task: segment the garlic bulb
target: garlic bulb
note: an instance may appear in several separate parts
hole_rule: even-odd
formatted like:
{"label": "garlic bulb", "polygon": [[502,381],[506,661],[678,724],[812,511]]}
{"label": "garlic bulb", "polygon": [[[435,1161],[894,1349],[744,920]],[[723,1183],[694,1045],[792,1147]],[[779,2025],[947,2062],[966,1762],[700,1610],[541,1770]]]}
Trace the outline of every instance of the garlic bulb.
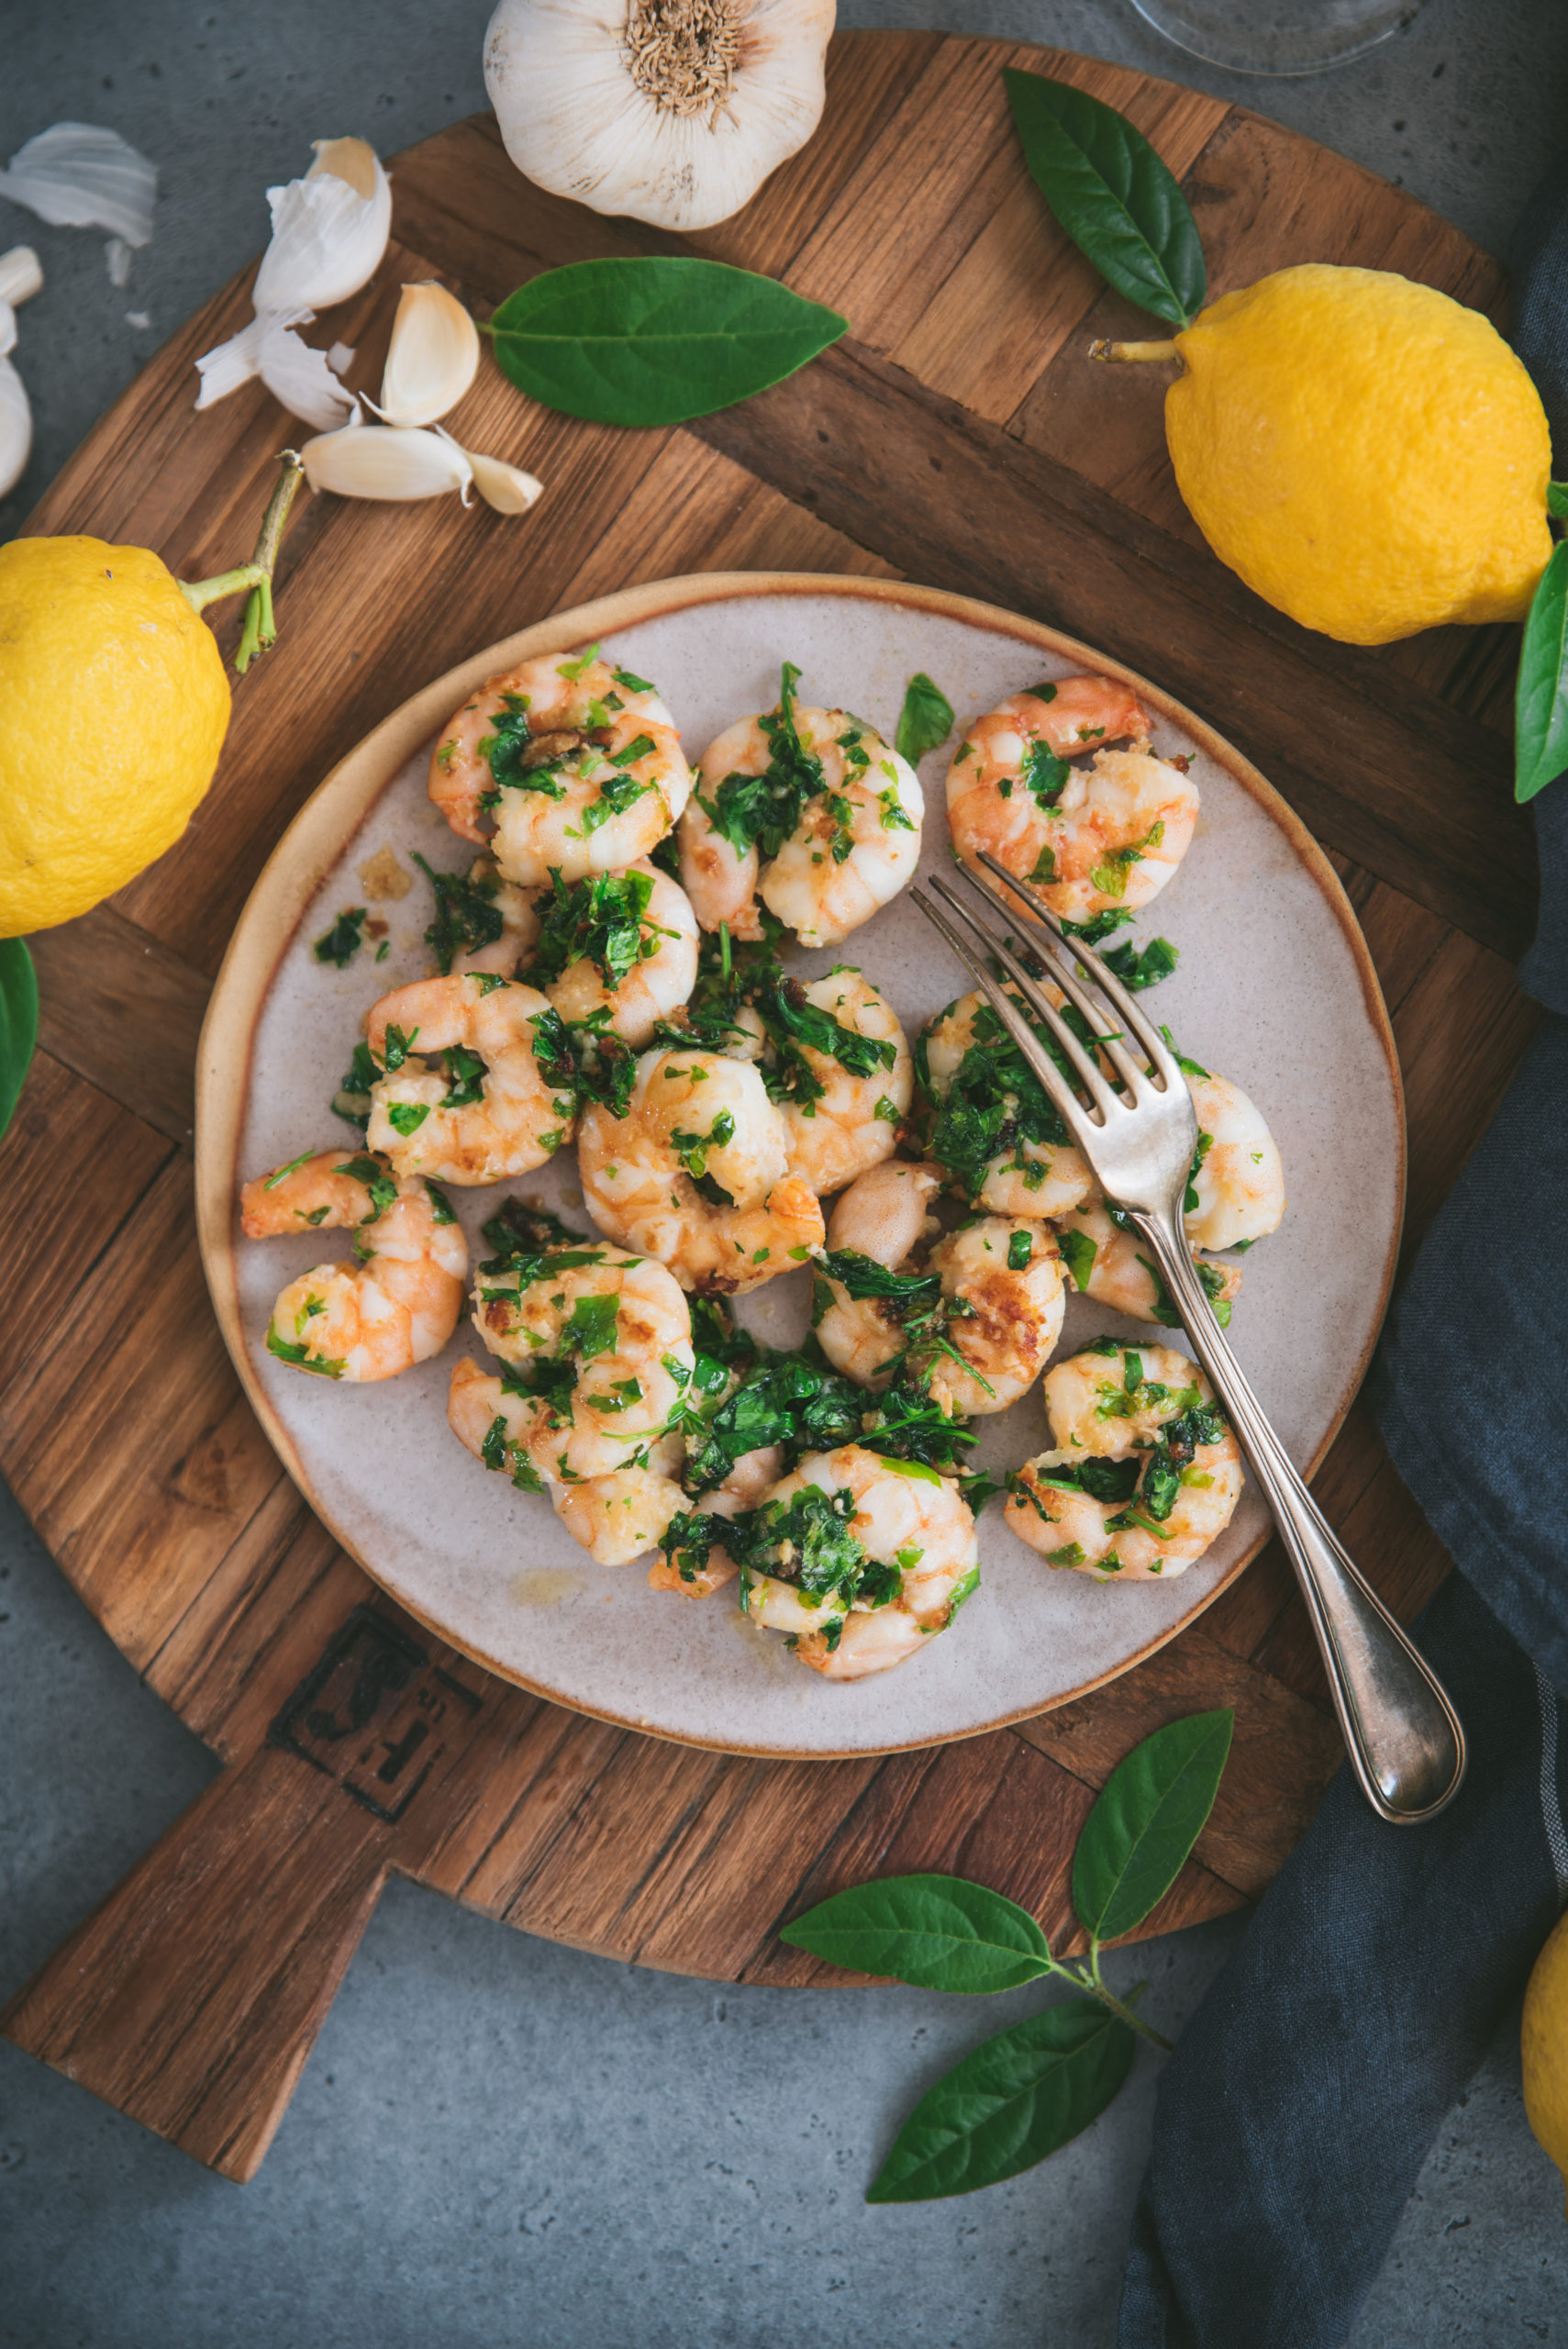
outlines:
{"label": "garlic bulb", "polygon": [[701,230],[730,217],[815,130],[823,106],[825,51],[835,18],[835,0],[501,0],[487,29],[484,77],[507,152],[523,174],[541,187],[608,214],[629,216],[681,231]]}
{"label": "garlic bulb", "polygon": [[355,408],[351,396],[332,378],[326,357],[303,343],[293,329],[360,290],[373,273],[385,250],[391,218],[390,182],[375,152],[361,139],[315,141],[315,161],[306,176],[267,192],[273,230],[251,294],[255,316],[239,332],[196,361],[202,384],[195,406],[205,409],[258,375],[288,410],[324,431],[339,425]]}
{"label": "garlic bulb", "polygon": [[480,359],[479,335],[473,317],[446,288],[434,282],[419,282],[403,286],[376,412],[394,427],[420,427],[432,424],[452,408],[473,384]]}
{"label": "garlic bulb", "polygon": [[467,456],[450,439],[427,430],[381,426],[354,425],[309,440],[299,453],[310,488],[352,497],[408,503],[458,490],[466,506],[474,473]]}

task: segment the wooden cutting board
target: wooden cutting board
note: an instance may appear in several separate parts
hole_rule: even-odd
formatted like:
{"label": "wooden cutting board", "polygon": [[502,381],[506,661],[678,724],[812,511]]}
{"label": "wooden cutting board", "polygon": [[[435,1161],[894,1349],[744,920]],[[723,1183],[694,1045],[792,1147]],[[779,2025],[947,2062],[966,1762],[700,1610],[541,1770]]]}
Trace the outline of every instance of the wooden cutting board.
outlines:
{"label": "wooden cutting board", "polygon": [[[253,2174],[388,1871],[400,1871],[517,1926],[608,1955],[717,1979],[785,1985],[840,1978],[774,1939],[788,1915],[866,1873],[956,1869],[1007,1890],[1070,1948],[1069,1855],[1097,1786],[1135,1740],[1181,1712],[1234,1706],[1234,1759],[1197,1853],[1144,1930],[1161,1933],[1255,1897],[1300,1834],[1340,1754],[1305,1615],[1275,1547],[1170,1647],[1089,1698],[971,1742],[882,1759],[779,1765],[673,1746],[573,1715],[495,1680],[402,1620],[310,1516],[243,1403],[211,1315],[195,1250],[190,1145],[193,1059],[205,1001],[237,913],[272,845],[326,770],[393,707],[474,649],[565,606],[646,578],[721,567],[903,575],[1012,607],[1106,649],[1197,708],[1260,764],[1330,851],[1365,927],[1399,1041],[1408,1097],[1412,1236],[1421,1231],[1505,1088],[1532,1025],[1509,968],[1534,919],[1534,841],[1508,790],[1513,630],[1446,630],[1372,654],[1311,637],[1262,605],[1211,558],[1176,497],[1162,443],[1160,376],[1089,365],[1089,340],[1140,328],[1059,232],[1024,172],[1006,116],[1000,69],[1016,62],[1075,81],[1129,113],[1186,185],[1218,292],[1295,261],[1332,260],[1397,270],[1498,315],[1500,269],[1430,211],[1344,160],[1239,107],[1094,60],[973,39],[890,32],[837,39],[822,129],[741,216],[694,243],[787,282],[847,315],[851,334],[809,370],[744,407],[681,429],[624,434],[532,410],[487,363],[452,429],[539,474],[549,493],[532,517],[310,500],[284,550],[279,646],[241,683],[219,778],[181,844],[107,907],[38,940],[43,1045],[0,1157],[0,1466],[64,1571],[125,1654],[228,1766],[5,2011],[9,2037],[229,2176]],[[197,417],[193,360],[248,317],[249,273],[217,295],[145,369],[47,495],[30,527],[148,543],[189,578],[244,559],[290,422],[258,385]],[[323,321],[316,339],[357,346],[354,383],[375,384],[400,281],[441,277],[482,315],[539,269],[597,253],[679,249],[676,240],[539,195],[509,166],[489,117],[474,117],[414,148],[395,166],[395,242],[373,288]],[[1317,1481],[1326,1508],[1384,1594],[1407,1617],[1447,1564],[1358,1410]]]}

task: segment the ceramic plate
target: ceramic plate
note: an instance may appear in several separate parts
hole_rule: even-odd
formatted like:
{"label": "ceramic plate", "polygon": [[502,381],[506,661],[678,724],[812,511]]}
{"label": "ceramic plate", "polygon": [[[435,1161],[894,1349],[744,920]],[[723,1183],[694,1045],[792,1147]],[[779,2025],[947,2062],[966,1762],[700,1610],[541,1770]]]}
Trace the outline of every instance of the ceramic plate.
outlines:
{"label": "ceramic plate", "polygon": [[[649,1591],[642,1566],[599,1568],[571,1541],[548,1505],[480,1468],[450,1433],[443,1410],[451,1363],[462,1346],[489,1362],[466,1320],[444,1356],[383,1386],[346,1386],[303,1376],[265,1354],[262,1340],[275,1293],[324,1252],[318,1238],[247,1243],[237,1233],[238,1182],[308,1150],[356,1140],[328,1106],[373,996],[426,972],[427,885],[389,906],[391,954],[378,969],[362,953],[342,973],[314,960],[310,946],[342,907],[365,900],[357,870],[381,849],[464,870],[469,855],[425,797],[427,758],[445,718],[482,678],[522,658],[600,639],[614,660],[658,682],[693,757],[733,717],[773,705],[782,659],[800,665],[803,701],[852,708],[891,737],[910,673],[929,673],[966,721],[1024,684],[1085,667],[1130,677],[1118,664],[1034,624],[953,596],[878,581],[739,573],[662,582],[568,613],[479,653],[386,720],[317,790],[272,856],[238,926],[203,1036],[197,1137],[202,1246],[217,1313],[247,1390],[289,1471],[329,1529],[390,1594],[441,1637],[506,1677],[566,1705],[673,1738],[765,1755],[845,1756],[963,1737],[1060,1703],[1130,1666],[1197,1613],[1260,1547],[1267,1515],[1251,1485],[1223,1539],[1179,1580],[1115,1586],[1050,1569],[1008,1531],[994,1501],[980,1524],[984,1582],[951,1631],[900,1669],[855,1685],[828,1684],[740,1615],[729,1589],[696,1602]],[[1402,1103],[1392,1039],[1364,941],[1331,869],[1296,818],[1253,768],[1158,688],[1135,678],[1162,753],[1190,752],[1203,806],[1196,839],[1175,878],[1135,926],[1180,948],[1180,969],[1150,999],[1186,1052],[1240,1084],[1265,1113],[1283,1152],[1291,1206],[1280,1232],[1249,1254],[1231,1331],[1238,1353],[1295,1460],[1308,1471],[1322,1456],[1362,1377],[1383,1313],[1398,1237],[1404,1174]],[[905,895],[835,952],[796,958],[808,976],[851,958],[887,993],[911,1037],[968,979]],[[741,1302],[740,1318],[773,1342],[794,1342],[807,1326],[808,1275],[784,1275]],[[1019,1406],[983,1422],[976,1461],[1018,1465],[1047,1442],[1039,1388]],[[951,744],[927,759],[923,874],[949,862],[943,782]],[[583,1229],[573,1152],[511,1187],[547,1197]],[[1073,1298],[1062,1350],[1104,1329],[1149,1341],[1151,1331]],[[452,1191],[472,1241],[500,1193]]]}

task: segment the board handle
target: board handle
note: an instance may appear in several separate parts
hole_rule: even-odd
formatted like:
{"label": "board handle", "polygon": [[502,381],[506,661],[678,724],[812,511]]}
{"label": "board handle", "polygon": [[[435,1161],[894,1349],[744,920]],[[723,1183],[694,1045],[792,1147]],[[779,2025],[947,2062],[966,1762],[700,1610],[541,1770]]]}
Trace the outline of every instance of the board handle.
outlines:
{"label": "board handle", "polygon": [[356,1608],[250,1758],[215,1781],[0,2012],[0,2033],[221,2174],[244,2182],[258,2169],[392,1865],[410,1849],[406,1820],[422,1790],[466,1749],[484,1700],[378,1609]]}

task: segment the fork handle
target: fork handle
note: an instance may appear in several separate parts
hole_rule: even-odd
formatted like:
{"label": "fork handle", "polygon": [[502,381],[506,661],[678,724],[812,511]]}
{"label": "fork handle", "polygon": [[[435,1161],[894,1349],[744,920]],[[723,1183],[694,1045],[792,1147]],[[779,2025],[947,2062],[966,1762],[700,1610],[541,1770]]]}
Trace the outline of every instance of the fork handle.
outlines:
{"label": "fork handle", "polygon": [[1351,1764],[1369,1802],[1391,1824],[1418,1824],[1437,1815],[1457,1794],[1466,1766],[1464,1732],[1446,1693],[1404,1631],[1362,1575],[1325,1519],[1277,1437],[1218,1325],[1176,1219],[1128,1209],[1129,1215],[1151,1243],[1199,1361],[1226,1411],[1270,1507],[1305,1596]]}

